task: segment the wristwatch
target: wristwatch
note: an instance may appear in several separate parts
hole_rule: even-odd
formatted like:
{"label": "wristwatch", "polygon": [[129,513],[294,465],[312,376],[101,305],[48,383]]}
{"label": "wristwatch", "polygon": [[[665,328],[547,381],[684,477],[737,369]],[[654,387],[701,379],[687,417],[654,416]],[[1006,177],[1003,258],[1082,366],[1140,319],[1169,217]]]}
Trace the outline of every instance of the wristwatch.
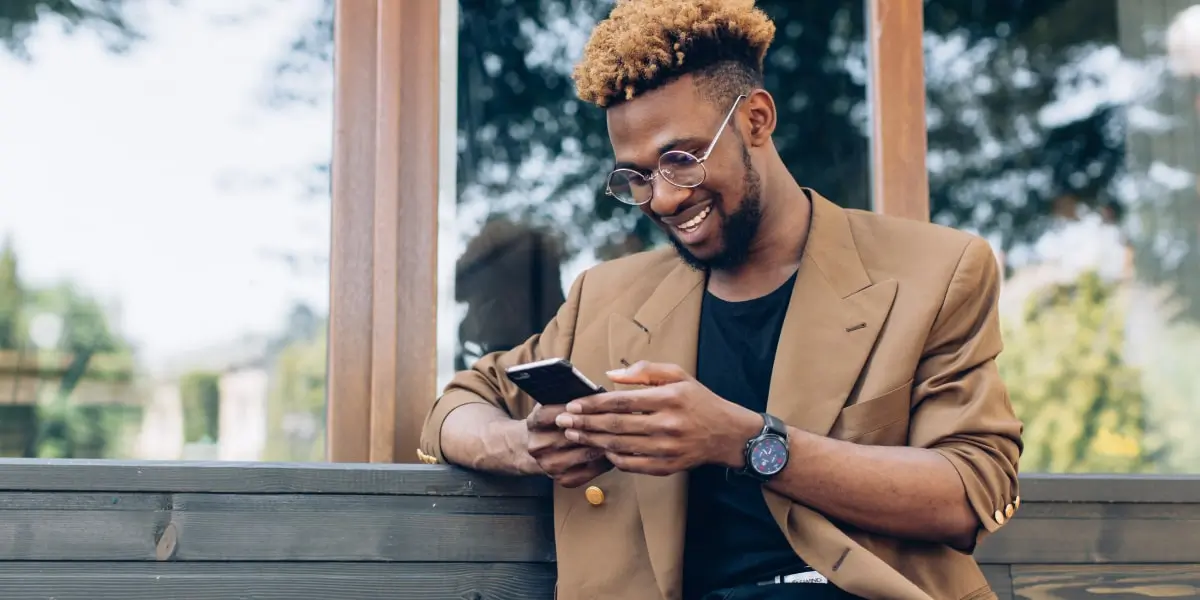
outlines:
{"label": "wristwatch", "polygon": [[789,459],[788,431],[786,425],[776,417],[765,412],[761,414],[765,423],[759,434],[748,440],[744,449],[745,465],[735,473],[750,477],[762,482],[766,482],[783,470]]}

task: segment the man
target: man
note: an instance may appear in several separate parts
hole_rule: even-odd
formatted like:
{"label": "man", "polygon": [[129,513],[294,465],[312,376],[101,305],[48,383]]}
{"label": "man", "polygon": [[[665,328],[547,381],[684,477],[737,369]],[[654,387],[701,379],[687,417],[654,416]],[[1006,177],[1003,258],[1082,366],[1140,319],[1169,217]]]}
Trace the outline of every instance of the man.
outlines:
{"label": "man", "polygon": [[[1018,507],[1017,473],[1021,430],[993,361],[1001,349],[997,318],[998,266],[986,242],[955,230],[843,209],[795,181],[770,139],[781,114],[762,85],[763,58],[774,34],[774,25],[748,0],[625,0],[595,29],[576,74],[578,96],[605,109],[616,164],[605,188],[614,199],[634,204],[668,233],[674,247],[609,261],[586,271],[572,284],[568,299],[544,331],[511,351],[487,355],[453,379],[428,416],[418,454],[426,460],[500,473],[552,476],[560,598],[660,598],[995,598],[970,554],[980,538],[1004,525]],[[561,406],[539,406],[505,377],[505,367],[553,357],[565,358],[609,391]]]}

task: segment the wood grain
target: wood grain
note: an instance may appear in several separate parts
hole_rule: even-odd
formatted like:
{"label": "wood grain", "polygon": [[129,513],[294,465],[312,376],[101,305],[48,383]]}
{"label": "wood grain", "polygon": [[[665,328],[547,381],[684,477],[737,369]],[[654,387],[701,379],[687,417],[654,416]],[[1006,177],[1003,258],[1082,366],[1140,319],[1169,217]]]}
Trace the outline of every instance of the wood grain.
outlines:
{"label": "wood grain", "polygon": [[925,107],[926,96],[923,55],[923,2],[919,0],[868,0],[868,42],[870,78],[868,88],[871,124],[873,210],[884,214],[925,221],[929,219],[929,188],[926,164],[927,142]]}
{"label": "wood grain", "polygon": [[215,462],[137,461],[29,459],[0,459],[0,491],[203,492],[261,494],[267,493],[428,495],[490,497],[547,497],[550,490],[550,480],[538,477],[520,478],[495,476],[444,466],[416,465],[307,463],[303,464]]}
{"label": "wood grain", "polygon": [[134,563],[126,562],[92,563],[29,562],[25,563],[0,563],[0,598],[7,600],[98,600],[158,600],[169,598],[196,600],[241,599],[274,600],[438,600],[442,599],[513,600],[551,600],[556,576],[552,565],[523,563],[408,563],[404,564],[308,563]]}
{"label": "wood grain", "polygon": [[373,237],[375,181],[376,56],[377,3],[373,0],[337,1],[334,23],[334,128],[331,176],[332,198],[330,265],[330,304],[327,370],[327,458],[337,462],[359,462],[369,460],[372,308],[373,304]]}
{"label": "wood grain", "polygon": [[542,499],[514,498],[483,499],[460,497],[208,494],[93,494],[14,492],[0,494],[0,561],[33,560],[102,561],[106,560],[155,561],[225,561],[550,562],[555,559],[549,504]]}
{"label": "wood grain", "polygon": [[1126,565],[1092,566],[1067,565],[1013,566],[1012,572],[1015,597],[1030,600],[1065,600],[1098,598],[1117,599],[1140,598],[1200,598],[1200,564],[1184,565]]}

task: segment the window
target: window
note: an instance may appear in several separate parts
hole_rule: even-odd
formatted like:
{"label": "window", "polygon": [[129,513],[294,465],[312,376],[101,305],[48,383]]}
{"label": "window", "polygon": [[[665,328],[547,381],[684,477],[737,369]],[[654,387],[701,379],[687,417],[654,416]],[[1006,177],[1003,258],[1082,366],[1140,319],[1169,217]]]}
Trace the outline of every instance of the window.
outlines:
{"label": "window", "polygon": [[1200,462],[1200,444],[1192,434],[1200,414],[1200,376],[1195,367],[1200,350],[1200,126],[1200,8],[1194,0],[1046,0],[1018,3],[925,1],[928,156],[933,221],[981,233],[1000,249],[1007,275],[1001,300],[1007,348],[999,360],[1016,409],[1026,424],[1023,472],[1194,472]]}
{"label": "window", "polygon": [[329,58],[334,3],[323,0],[110,3],[77,15],[73,3],[57,3],[59,14],[37,0],[7,0],[0,10],[0,77],[5,83],[0,99],[0,312],[0,456],[30,457],[261,460],[324,460],[325,348],[328,295],[332,67]]}
{"label": "window", "polygon": [[[439,213],[439,388],[458,369],[466,367],[483,353],[511,348],[543,328],[556,311],[575,276],[595,263],[664,244],[663,234],[637,211],[603,195],[604,178],[613,160],[602,111],[576,100],[570,75],[594,24],[612,8],[611,0],[458,0],[457,81],[457,140],[457,164],[443,160],[441,169],[455,169],[456,193],[444,194]],[[844,206],[869,209],[871,194],[864,3],[761,0],[757,4],[776,20],[777,33],[766,62],[767,89],[774,95],[781,115],[775,142],[799,181]]]}

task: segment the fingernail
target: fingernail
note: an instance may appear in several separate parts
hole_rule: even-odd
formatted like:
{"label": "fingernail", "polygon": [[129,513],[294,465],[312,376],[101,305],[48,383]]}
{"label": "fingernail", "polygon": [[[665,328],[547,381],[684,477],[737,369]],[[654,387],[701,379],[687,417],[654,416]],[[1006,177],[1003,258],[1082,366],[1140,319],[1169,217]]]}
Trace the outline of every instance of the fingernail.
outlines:
{"label": "fingernail", "polygon": [[574,441],[578,441],[580,435],[578,431],[573,429],[568,429],[564,432],[564,436],[569,440]]}
{"label": "fingernail", "polygon": [[572,402],[574,403],[568,403],[565,408],[567,412],[571,413],[580,414],[582,413],[582,409],[580,404]]}
{"label": "fingernail", "polygon": [[574,420],[570,415],[564,414],[559,414],[556,418],[555,422],[557,426],[564,428],[572,428]]}
{"label": "fingernail", "polygon": [[628,368],[622,368],[618,369],[614,369],[606,372],[609,377],[620,376],[626,374]]}

